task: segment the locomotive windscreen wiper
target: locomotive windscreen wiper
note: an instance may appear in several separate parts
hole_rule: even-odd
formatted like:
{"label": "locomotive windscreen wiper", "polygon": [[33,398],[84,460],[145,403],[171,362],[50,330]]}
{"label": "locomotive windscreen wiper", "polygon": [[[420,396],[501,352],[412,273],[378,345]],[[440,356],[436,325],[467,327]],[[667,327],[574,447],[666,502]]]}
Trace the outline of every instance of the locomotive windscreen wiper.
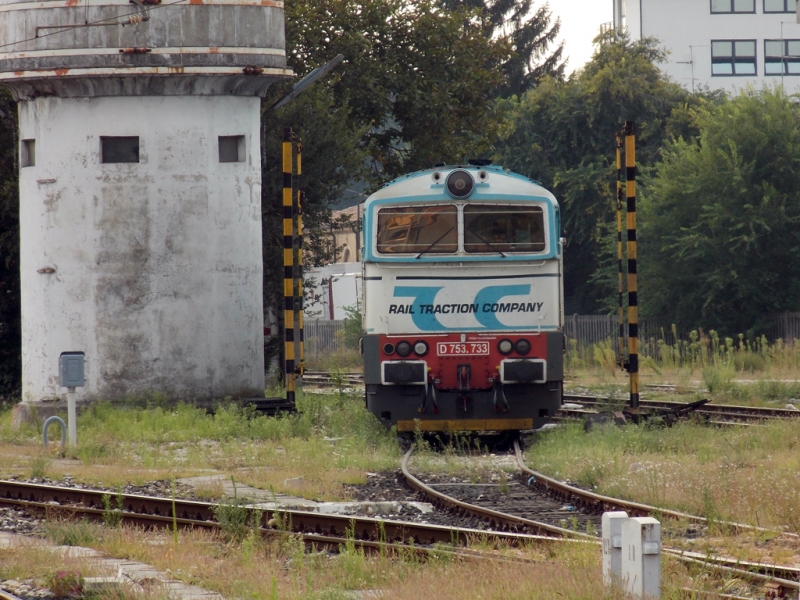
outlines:
{"label": "locomotive windscreen wiper", "polygon": [[453,226],[422,251],[416,256],[416,259],[419,259],[422,255],[426,253],[437,244],[446,236],[452,231],[456,228]]}
{"label": "locomotive windscreen wiper", "polygon": [[476,236],[479,240],[485,244],[492,250],[499,253],[504,259],[507,256],[500,249],[496,247],[491,243],[486,240],[476,232],[470,228],[466,228],[466,231]]}

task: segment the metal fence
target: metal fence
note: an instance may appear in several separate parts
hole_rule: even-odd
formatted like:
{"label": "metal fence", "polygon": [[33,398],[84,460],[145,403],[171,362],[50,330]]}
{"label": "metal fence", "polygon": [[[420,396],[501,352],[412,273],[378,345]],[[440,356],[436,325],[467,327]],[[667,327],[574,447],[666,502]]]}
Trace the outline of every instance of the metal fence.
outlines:
{"label": "metal fence", "polygon": [[782,339],[787,342],[791,340],[800,340],[800,312],[785,312],[777,314],[770,315],[766,331],[766,335],[770,341],[778,339]]}
{"label": "metal fence", "polygon": [[345,348],[344,338],[345,320],[304,319],[304,343],[306,358],[315,360],[326,354],[339,352]]}
{"label": "metal fence", "polygon": [[[619,321],[616,315],[576,315],[565,317],[565,332],[569,340],[575,340],[579,346],[586,346],[608,340],[617,346],[618,326]],[[665,327],[652,320],[640,319],[638,327],[640,344],[646,354],[654,355],[657,351],[657,341],[662,340],[671,346],[678,340],[689,340],[689,331],[674,330],[671,326]],[[800,312],[787,312],[765,316],[762,328],[770,343],[782,338],[786,343],[800,339]]]}

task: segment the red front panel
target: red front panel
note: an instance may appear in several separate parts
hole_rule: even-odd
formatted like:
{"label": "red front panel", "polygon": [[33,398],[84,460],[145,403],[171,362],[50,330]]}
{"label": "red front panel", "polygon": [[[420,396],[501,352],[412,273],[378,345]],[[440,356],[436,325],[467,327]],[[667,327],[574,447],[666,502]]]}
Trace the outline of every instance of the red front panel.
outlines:
{"label": "red front panel", "polygon": [[[495,380],[499,379],[499,365],[504,358],[528,358],[547,359],[547,338],[545,333],[538,334],[524,333],[462,334],[461,333],[439,335],[380,335],[380,362],[390,360],[425,360],[428,366],[429,380],[440,390],[456,390],[466,387],[465,375],[469,378],[469,389],[487,390],[491,388]],[[400,357],[396,351],[391,354],[384,352],[387,344],[397,347],[398,342],[405,341],[413,345],[420,340],[428,343],[428,353],[422,357],[412,352],[407,357]],[[526,354],[518,354],[515,348],[508,354],[502,354],[497,347],[501,340],[510,340],[513,347],[520,338],[529,341],[532,349]],[[462,368],[469,365],[468,373]]]}

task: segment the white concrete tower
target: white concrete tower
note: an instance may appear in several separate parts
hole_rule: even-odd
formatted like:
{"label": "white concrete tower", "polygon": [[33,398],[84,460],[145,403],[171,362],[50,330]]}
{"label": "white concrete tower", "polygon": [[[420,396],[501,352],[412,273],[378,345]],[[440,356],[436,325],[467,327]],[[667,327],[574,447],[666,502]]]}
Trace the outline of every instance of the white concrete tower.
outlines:
{"label": "white concrete tower", "polygon": [[86,386],[78,389],[78,399],[119,399],[161,393],[171,398],[201,399],[264,395],[261,226],[260,99],[272,82],[291,73],[286,69],[283,2],[270,0],[65,0],[0,0],[0,43],[20,42],[0,48],[0,84],[10,89],[19,105],[23,402],[60,398],[58,355],[68,350],[86,353]]}

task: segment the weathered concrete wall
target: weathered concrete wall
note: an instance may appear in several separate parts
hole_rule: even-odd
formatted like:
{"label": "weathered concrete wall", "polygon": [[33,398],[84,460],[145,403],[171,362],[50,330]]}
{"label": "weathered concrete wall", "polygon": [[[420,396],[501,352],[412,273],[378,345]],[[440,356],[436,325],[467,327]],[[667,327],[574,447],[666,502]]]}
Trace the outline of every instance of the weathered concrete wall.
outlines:
{"label": "weathered concrete wall", "polygon": [[[58,385],[58,355],[65,351],[85,351],[87,360],[86,387],[78,389],[79,399],[120,398],[158,391],[174,398],[219,398],[228,395],[264,395],[261,223],[261,177],[259,159],[259,99],[250,97],[149,96],[105,98],[40,98],[19,103],[21,139],[35,139],[36,165],[20,169],[23,366],[23,401],[36,401],[63,395]],[[140,136],[140,163],[100,164],[101,136]],[[245,135],[245,162],[219,163],[218,136]]]}
{"label": "weathered concrete wall", "polygon": [[6,46],[0,49],[0,84],[10,88],[16,99],[27,99],[47,95],[74,97],[125,95],[264,95],[270,84],[291,74],[286,68],[283,2],[274,0],[198,0],[176,3],[167,0],[146,6],[148,21],[123,26],[130,16],[143,16],[135,5],[127,0],[104,0],[101,4],[66,0],[43,2],[28,0],[0,0],[0,39]]}

